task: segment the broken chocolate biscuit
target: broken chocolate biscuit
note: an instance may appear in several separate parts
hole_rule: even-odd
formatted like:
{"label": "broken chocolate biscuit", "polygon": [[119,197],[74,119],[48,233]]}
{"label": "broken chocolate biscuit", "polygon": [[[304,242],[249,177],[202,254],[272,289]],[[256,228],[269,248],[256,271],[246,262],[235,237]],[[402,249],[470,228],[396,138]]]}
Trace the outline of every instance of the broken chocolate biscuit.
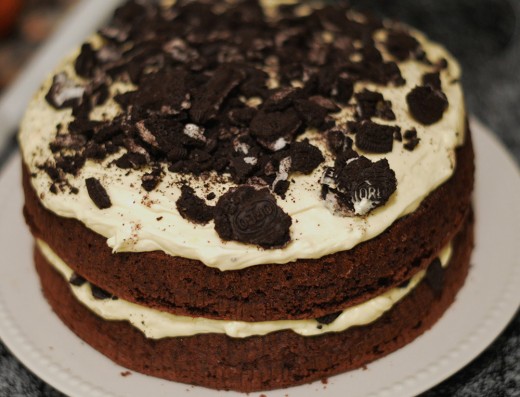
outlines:
{"label": "broken chocolate biscuit", "polygon": [[321,324],[328,325],[332,323],[334,321],[343,313],[342,311],[338,311],[338,312],[333,313],[316,318],[316,321]]}
{"label": "broken chocolate biscuit", "polygon": [[300,172],[304,174],[309,174],[320,164],[325,160],[320,150],[315,146],[309,143],[308,139],[291,144],[290,150],[291,156],[291,172]]}
{"label": "broken chocolate biscuit", "polygon": [[193,189],[186,185],[181,185],[181,195],[176,202],[176,206],[181,216],[191,222],[204,225],[213,219],[214,213],[214,207],[207,205],[205,201],[196,195]]}
{"label": "broken chocolate biscuit", "polygon": [[437,258],[428,266],[426,273],[425,280],[432,290],[436,298],[438,299],[441,297],[444,286],[444,281],[445,275],[444,269],[441,262],[439,258]]}
{"label": "broken chocolate biscuit", "polygon": [[85,179],[88,194],[96,206],[100,209],[105,209],[110,208],[112,204],[110,199],[105,189],[98,179],[93,177]]}
{"label": "broken chocolate biscuit", "polygon": [[356,112],[356,116],[360,119],[369,119],[373,117],[381,118],[387,120],[395,120],[396,117],[392,109],[392,105],[390,101],[385,100],[381,93],[365,89],[361,92],[357,93],[354,95],[358,104]]}
{"label": "broken chocolate biscuit", "polygon": [[291,217],[287,214],[277,205],[275,197],[265,188],[258,190],[251,186],[241,186],[231,189],[220,197],[215,208],[215,228],[220,237],[227,241],[232,240],[250,244],[254,244],[266,249],[282,247],[290,241],[290,227],[292,223]]}
{"label": "broken chocolate biscuit", "polygon": [[87,280],[78,274],[79,273],[74,272],[69,279],[69,282],[70,284],[78,287],[83,285],[86,281]]}
{"label": "broken chocolate biscuit", "polygon": [[370,121],[364,121],[356,125],[352,125],[356,134],[355,141],[357,147],[362,150],[371,153],[387,153],[392,151],[394,133],[398,127],[378,124]]}
{"label": "broken chocolate biscuit", "polygon": [[382,159],[374,163],[364,156],[354,157],[354,158],[347,162],[339,169],[330,168],[326,169],[322,179],[322,183],[326,189],[324,197],[327,201],[329,194],[335,195],[337,205],[348,214],[353,214],[362,216],[367,214],[376,208],[384,205],[395,191],[397,186],[397,181],[395,177],[395,173],[390,169],[387,159]]}
{"label": "broken chocolate biscuit", "polygon": [[103,289],[91,283],[90,285],[91,291],[92,294],[95,299],[102,300],[110,299],[114,300],[118,299],[115,296]]}
{"label": "broken chocolate biscuit", "polygon": [[79,103],[85,91],[85,87],[75,83],[74,81],[69,78],[65,72],[54,75],[51,87],[45,97],[48,103],[57,109],[61,109],[71,107]]}
{"label": "broken chocolate biscuit", "polygon": [[425,125],[430,125],[436,123],[442,118],[443,114],[448,107],[448,101],[445,94],[442,91],[435,89],[428,85],[429,86],[416,86],[411,92],[407,94],[406,98],[409,109],[414,119]]}

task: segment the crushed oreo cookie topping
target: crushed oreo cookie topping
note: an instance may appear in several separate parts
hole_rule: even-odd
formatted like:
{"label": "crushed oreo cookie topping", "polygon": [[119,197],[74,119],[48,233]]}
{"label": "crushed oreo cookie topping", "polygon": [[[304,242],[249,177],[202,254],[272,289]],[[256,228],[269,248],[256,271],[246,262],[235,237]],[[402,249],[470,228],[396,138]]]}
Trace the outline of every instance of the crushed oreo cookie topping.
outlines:
{"label": "crushed oreo cookie topping", "polygon": [[214,207],[207,205],[205,201],[197,196],[192,188],[186,185],[181,185],[181,195],[176,204],[178,210],[182,217],[194,223],[205,225],[214,217]]}
{"label": "crushed oreo cookie topping", "polygon": [[257,245],[263,248],[281,248],[290,241],[290,227],[292,223],[291,217],[284,212],[277,204],[274,196],[265,188],[258,190],[251,186],[241,186],[232,189],[220,197],[215,208],[215,228],[220,237],[224,240],[232,240]]}
{"label": "crushed oreo cookie topping", "polygon": [[91,283],[90,284],[91,292],[94,298],[100,300],[104,300],[108,299],[117,300],[118,298],[105,290]]}
{"label": "crushed oreo cookie topping", "polygon": [[110,208],[112,204],[110,199],[105,189],[99,180],[92,177],[85,180],[87,190],[90,197],[96,206],[100,209],[105,209]]}
{"label": "crushed oreo cookie topping", "polygon": [[363,91],[354,95],[358,105],[357,104],[356,116],[360,119],[371,119],[373,116],[387,120],[395,120],[396,116],[392,110],[392,105],[390,101],[385,100],[382,94],[364,89]]}
{"label": "crushed oreo cookie topping", "polygon": [[355,133],[355,142],[357,147],[362,150],[369,153],[387,153],[392,151],[393,146],[394,134],[399,128],[395,126],[382,125],[369,121],[364,121],[360,123],[351,123],[351,132]]}
{"label": "crushed oreo cookie topping", "polygon": [[[86,162],[102,163],[138,175],[143,194],[160,189],[168,173],[204,176],[211,186],[221,177],[237,187],[220,197],[223,189],[213,188],[217,206],[211,207],[184,184],[175,206],[183,218],[198,224],[208,224],[227,200],[238,197],[259,214],[272,207],[277,208],[258,224],[252,224],[250,233],[220,216],[214,225],[222,239],[246,242],[266,248],[280,247],[290,241],[289,228],[292,219],[277,206],[276,200],[288,200],[296,174],[311,175],[325,163],[334,161],[322,188],[335,195],[344,215],[364,215],[385,203],[396,188],[395,176],[385,159],[373,163],[359,154],[385,154],[392,151],[394,140],[402,140],[400,126],[384,124],[396,120],[389,94],[378,92],[378,87],[402,87],[406,82],[401,73],[400,62],[414,59],[428,67],[419,85],[407,95],[411,115],[422,124],[433,124],[441,118],[448,105],[440,83],[441,64],[433,64],[427,59],[420,42],[401,25],[383,25],[382,21],[361,12],[352,13],[345,2],[323,5],[302,15],[295,7],[279,7],[277,17],[267,16],[257,0],[230,2],[178,1],[171,7],[132,0],[117,9],[110,25],[100,30],[98,40],[83,45],[73,64],[76,76],[62,72],[55,75],[45,98],[54,109],[67,109],[72,113],[72,121],[59,127],[50,147],[53,159],[40,166],[52,179],[51,192],[58,193],[68,189],[74,193],[78,189],[67,184],[67,174],[76,176]],[[110,208],[111,200],[98,179],[88,178],[86,182],[89,195],[99,209]],[[99,117],[99,107],[109,101],[117,103],[118,111],[115,116]],[[403,148],[412,151],[420,141],[417,136],[404,139]],[[251,197],[270,196],[262,208]],[[264,236],[264,224],[279,232]],[[387,32],[381,40],[376,33]]]}
{"label": "crushed oreo cookie topping", "polygon": [[86,279],[74,272],[71,276],[69,280],[70,285],[79,286],[77,287],[81,286],[86,283]]}
{"label": "crushed oreo cookie topping", "polygon": [[439,258],[436,258],[430,265],[427,270],[425,278],[427,284],[429,285],[437,299],[441,296],[444,286],[445,271]]}
{"label": "crushed oreo cookie topping", "polygon": [[448,101],[445,94],[440,90],[432,88],[432,84],[425,86],[416,86],[411,92],[407,94],[406,98],[410,112],[416,120],[425,125],[430,125],[439,122],[448,106]]}
{"label": "crushed oreo cookie topping", "polygon": [[328,325],[332,323],[334,321],[344,312],[341,311],[339,311],[337,312],[322,316],[323,317],[316,318],[316,321],[321,324]]}
{"label": "crushed oreo cookie topping", "polygon": [[390,168],[387,159],[381,159],[375,163],[363,156],[352,156],[345,163],[341,164],[336,163],[335,168],[327,168],[322,177],[322,196],[329,203],[333,205],[337,211],[345,211],[349,214],[353,214],[361,216],[366,215],[373,210],[385,204],[396,189],[397,183],[394,172]]}

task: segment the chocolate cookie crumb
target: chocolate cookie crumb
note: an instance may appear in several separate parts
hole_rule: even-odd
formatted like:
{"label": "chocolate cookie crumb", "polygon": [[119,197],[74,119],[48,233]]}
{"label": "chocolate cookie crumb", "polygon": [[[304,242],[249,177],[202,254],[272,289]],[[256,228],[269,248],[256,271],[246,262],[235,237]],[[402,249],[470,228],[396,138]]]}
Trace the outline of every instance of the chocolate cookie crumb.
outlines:
{"label": "chocolate cookie crumb", "polygon": [[444,269],[439,258],[436,258],[429,266],[426,272],[425,280],[432,290],[436,298],[440,298],[443,290],[444,284]]}
{"label": "chocolate cookie crumb", "polygon": [[393,138],[397,127],[379,124],[369,121],[365,121],[355,126],[356,135],[355,142],[357,147],[360,149],[370,153],[387,153],[392,151],[393,145]]}
{"label": "chocolate cookie crumb", "polygon": [[181,196],[176,202],[177,209],[182,217],[194,223],[205,225],[214,218],[214,207],[207,205],[204,200],[195,195],[194,189],[186,185],[181,185]]}
{"label": "chocolate cookie crumb", "polygon": [[65,71],[54,76],[51,87],[45,97],[48,103],[57,109],[61,109],[74,106],[79,103],[85,91],[84,87],[77,84],[66,75]]}
{"label": "chocolate cookie crumb", "polygon": [[91,292],[94,298],[99,300],[103,300],[108,299],[116,300],[119,299],[105,290],[91,283],[90,284]]}
{"label": "chocolate cookie crumb", "polygon": [[93,177],[90,177],[85,180],[88,193],[90,197],[96,206],[100,209],[105,209],[110,208],[112,204],[108,195],[105,189],[102,185],[99,180]]}
{"label": "chocolate cookie crumb", "polygon": [[83,285],[86,281],[86,279],[74,272],[71,276],[69,280],[69,283],[72,285],[79,287]]}
{"label": "chocolate cookie crumb", "polygon": [[325,160],[320,150],[315,146],[309,143],[308,138],[300,142],[294,142],[291,146],[290,150],[291,156],[291,172],[300,172],[304,174],[309,174],[320,164]]}
{"label": "chocolate cookie crumb", "polygon": [[338,311],[338,312],[333,313],[316,318],[316,321],[321,324],[328,325],[330,324],[338,318],[342,313],[342,311]]}

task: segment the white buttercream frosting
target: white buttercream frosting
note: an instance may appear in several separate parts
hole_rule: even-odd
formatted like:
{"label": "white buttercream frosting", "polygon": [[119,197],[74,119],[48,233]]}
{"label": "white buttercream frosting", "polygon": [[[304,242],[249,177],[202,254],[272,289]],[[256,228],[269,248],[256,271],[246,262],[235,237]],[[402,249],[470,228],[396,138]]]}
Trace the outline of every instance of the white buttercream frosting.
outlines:
{"label": "white buttercream frosting", "polygon": [[[458,64],[442,47],[429,41],[419,33],[414,32],[430,60],[448,59],[448,67],[441,72],[442,86],[450,104],[441,120],[430,126],[421,125],[410,116],[405,99],[408,92],[421,82],[422,75],[433,70],[431,66],[412,60],[398,63],[406,84],[400,87],[387,87],[361,82],[355,83],[355,91],[359,92],[365,88],[381,92],[386,99],[391,101],[396,120],[391,122],[374,118],[375,122],[400,126],[404,130],[416,128],[421,143],[412,151],[404,150],[403,143],[394,141],[393,152],[381,155],[360,152],[374,162],[386,157],[397,178],[397,189],[386,205],[372,211],[366,216],[344,216],[334,213],[326,201],[320,198],[320,180],[324,167],[334,165],[322,135],[310,129],[298,139],[307,138],[326,155],[326,161],[310,175],[290,175],[291,183],[285,199],[277,198],[278,205],[292,217],[291,242],[283,248],[265,250],[252,245],[222,241],[214,229],[214,224],[196,225],[181,217],[174,204],[181,194],[178,184],[182,176],[168,172],[156,190],[148,192],[141,188],[141,176],[150,169],[130,172],[107,165],[122,153],[110,157],[100,163],[89,160],[75,178],[69,178],[70,185],[79,189],[78,194],[61,193],[55,194],[48,192],[52,180],[37,167],[53,156],[48,146],[55,136],[58,123],[66,126],[72,119],[70,109],[56,111],[43,99],[52,82],[52,75],[48,78],[30,104],[21,125],[19,139],[24,161],[35,175],[30,181],[45,207],[60,216],[77,219],[105,238],[114,252],[139,252],[159,250],[171,255],[200,260],[206,265],[224,270],[234,270],[265,263],[285,263],[303,258],[317,258],[336,252],[349,249],[380,234],[399,218],[415,210],[424,198],[452,175],[455,165],[455,148],[463,143],[465,128],[465,112]],[[90,177],[98,178],[106,189],[112,203],[111,208],[100,210],[90,199],[84,181]],[[99,119],[111,119],[121,110],[111,99],[107,104],[93,111],[93,117]],[[64,71],[68,76],[81,83],[72,66],[73,54],[55,72]],[[340,124],[353,119],[354,106],[348,106],[335,116]],[[191,177],[190,184],[201,197],[205,196],[203,177]],[[224,180],[214,191],[218,196],[234,185]],[[111,87],[112,93],[133,89],[129,86],[118,84]],[[384,32],[380,31],[375,35],[376,41],[383,41]],[[365,212],[368,204],[359,202],[360,213]],[[385,57],[390,59],[383,46],[379,46]]]}
{"label": "white buttercream frosting", "polygon": [[[310,336],[333,332],[341,332],[351,327],[368,324],[376,320],[414,289],[425,276],[426,271],[422,270],[414,275],[406,287],[391,289],[380,295],[365,302],[346,309],[333,321],[329,324],[320,324],[315,319],[303,320],[284,320],[253,322],[208,319],[201,317],[192,317],[175,315],[132,303],[121,299],[114,300],[110,299],[99,300],[94,297],[88,283],[78,286],[70,285],[71,290],[77,299],[94,313],[106,320],[114,320],[127,321],[144,333],[147,338],[156,339],[171,337],[187,336],[205,333],[220,333],[237,338],[243,338],[255,335],[264,335],[268,333],[284,330],[291,330],[303,336]],[[38,248],[48,262],[68,281],[74,272],[43,240],[37,240]],[[443,266],[447,266],[452,255],[452,248],[450,243],[439,253],[439,258]]]}

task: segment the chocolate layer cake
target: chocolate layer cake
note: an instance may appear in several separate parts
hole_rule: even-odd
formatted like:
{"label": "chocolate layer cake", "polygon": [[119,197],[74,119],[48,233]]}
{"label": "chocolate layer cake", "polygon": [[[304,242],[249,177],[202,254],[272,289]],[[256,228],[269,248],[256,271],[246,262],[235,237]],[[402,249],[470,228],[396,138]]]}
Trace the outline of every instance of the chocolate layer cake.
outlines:
{"label": "chocolate layer cake", "polygon": [[112,21],[59,66],[31,102],[20,129],[26,219],[35,238],[35,261],[45,296],[59,317],[80,337],[119,364],[150,375],[220,389],[256,391],[302,384],[364,365],[407,344],[434,324],[454,299],[467,274],[473,244],[471,198],[473,183],[473,153],[456,62],[445,50],[409,27],[355,11],[343,3],[292,5],[246,0],[221,2],[178,1],[174,4],[129,2],[117,10]]}

